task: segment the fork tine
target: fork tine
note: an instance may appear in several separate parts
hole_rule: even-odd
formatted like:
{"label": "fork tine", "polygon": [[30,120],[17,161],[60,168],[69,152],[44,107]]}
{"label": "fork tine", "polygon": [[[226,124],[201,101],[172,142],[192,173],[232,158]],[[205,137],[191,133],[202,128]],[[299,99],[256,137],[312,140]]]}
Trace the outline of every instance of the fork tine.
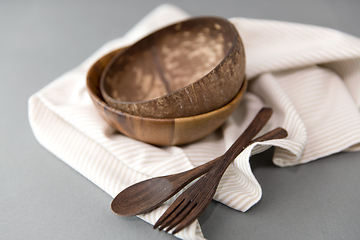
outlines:
{"label": "fork tine", "polygon": [[196,208],[193,208],[185,217],[181,219],[181,221],[172,233],[173,234],[175,234],[182,230],[186,227],[188,226],[196,220],[205,210],[212,200],[214,195],[216,191],[216,187],[215,189],[212,189],[205,198],[201,200],[196,204],[195,203]]}
{"label": "fork tine", "polygon": [[191,224],[196,220],[199,215],[198,214],[194,215],[195,214],[190,214],[186,216],[185,216],[175,229],[171,234],[173,234],[173,235],[179,232]]}
{"label": "fork tine", "polygon": [[176,214],[173,210],[173,213],[165,222],[161,223],[161,228],[163,229],[167,227],[166,232],[170,231],[170,230],[179,225],[176,229],[176,233],[189,225],[204,211],[211,201],[216,191],[216,187],[209,189],[203,189],[208,183],[208,178],[200,178],[197,183],[193,184],[189,189],[189,193],[182,198],[183,200],[178,203],[182,205],[180,212],[180,208],[176,209]]}
{"label": "fork tine", "polygon": [[192,184],[186,191],[188,195],[184,195],[184,192],[174,201],[158,220],[154,225],[154,229],[159,228],[159,230],[161,230],[165,228],[168,224],[172,222],[174,218],[176,218],[179,213],[188,205],[189,201],[189,200],[186,199],[193,199],[197,196],[199,192],[198,188],[196,184]]}
{"label": "fork tine", "polygon": [[166,231],[170,230],[178,224],[177,228],[171,234],[175,234],[193,222],[206,208],[210,203],[215,193],[222,176],[230,164],[234,159],[248,144],[255,135],[259,132],[269,119],[272,113],[272,109],[268,108],[262,108],[244,132],[226,152],[219,161],[218,165],[212,167],[211,170],[204,175],[195,183],[182,193],[179,198],[175,200],[155,224],[153,228],[158,228],[160,225],[162,230],[167,227]]}
{"label": "fork tine", "polygon": [[191,214],[191,213],[197,205],[197,203],[191,202],[189,202],[184,208],[176,217],[176,218],[171,221],[171,223],[167,224],[168,226],[166,230],[164,231],[168,232],[176,226],[189,214]]}
{"label": "fork tine", "polygon": [[[160,224],[159,228],[157,229],[162,230],[169,226],[173,221],[173,220],[178,218],[179,214],[181,214],[186,208],[190,203],[191,202],[187,202],[186,199],[182,199],[177,205],[176,203],[176,209],[169,214]],[[171,229],[167,229],[166,232],[170,230]]]}
{"label": "fork tine", "polygon": [[185,199],[179,198],[176,199],[162,215],[157,221],[154,225],[153,228],[155,229],[162,225],[164,221],[166,221],[171,215],[176,216],[175,212],[179,207],[184,200]]}
{"label": "fork tine", "polygon": [[[189,211],[190,210],[186,209],[189,205],[193,205],[193,201],[199,193],[199,190],[197,190],[197,186],[198,185],[194,184],[187,189],[189,195],[183,196],[183,194],[180,195],[170,206],[164,213],[156,223],[155,222],[154,228],[159,228],[159,230],[161,230],[165,228],[171,224],[171,226],[175,218],[177,222],[180,215],[180,218],[183,214],[184,215],[183,219]],[[168,231],[172,228],[169,228],[168,227],[166,231]]]}

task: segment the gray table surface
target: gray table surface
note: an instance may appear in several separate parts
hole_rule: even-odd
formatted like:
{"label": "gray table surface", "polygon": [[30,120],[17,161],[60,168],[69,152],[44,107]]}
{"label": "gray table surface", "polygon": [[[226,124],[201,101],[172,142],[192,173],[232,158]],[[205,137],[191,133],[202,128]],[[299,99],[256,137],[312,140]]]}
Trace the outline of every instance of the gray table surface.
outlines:
{"label": "gray table surface", "polygon": [[[176,239],[172,236],[152,229],[152,226],[136,218],[121,218],[110,211],[111,197],[61,161],[41,146],[34,137],[28,122],[27,100],[31,95],[56,78],[75,67],[106,42],[123,35],[146,14],[163,2],[155,0],[141,1],[85,1],[45,1],[40,0],[18,1],[2,0],[0,4],[0,92],[1,99],[0,138],[0,239]],[[238,212],[214,201],[199,219],[204,235],[209,239],[360,239],[360,153],[339,153],[301,166],[280,168],[271,164],[271,150],[251,159],[253,170],[263,189],[263,199],[246,213]],[[360,1],[350,0],[335,1],[317,0],[288,1],[282,0],[222,1],[170,1],[194,16],[209,15],[228,17],[238,16],[252,18],[272,19],[330,27],[360,37]]]}

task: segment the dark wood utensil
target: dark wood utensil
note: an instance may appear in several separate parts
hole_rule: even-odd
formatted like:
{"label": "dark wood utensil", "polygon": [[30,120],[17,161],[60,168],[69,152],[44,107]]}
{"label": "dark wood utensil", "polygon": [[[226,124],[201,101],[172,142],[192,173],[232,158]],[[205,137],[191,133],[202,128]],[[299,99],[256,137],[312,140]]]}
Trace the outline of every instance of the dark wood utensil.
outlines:
{"label": "dark wood utensil", "polygon": [[[111,208],[116,215],[127,216],[134,216],[148,212],[158,207],[177,193],[192,181],[209,171],[212,167],[218,163],[222,156],[217,158],[204,164],[190,170],[171,175],[152,178],[132,185],[121,192],[114,198],[111,204]],[[269,140],[285,138],[287,135],[287,131],[282,128],[277,128],[251,141],[248,145],[249,145],[255,142],[261,142]]]}
{"label": "dark wood utensil", "polygon": [[154,228],[165,229],[165,227],[167,232],[176,227],[172,234],[175,234],[191,224],[206,208],[210,203],[216,191],[218,185],[224,173],[233,160],[239,155],[252,139],[263,127],[271,116],[272,112],[271,108],[263,108],[254,119],[244,132],[213,167],[196,182],[186,190],[176,199],[159,219],[154,226]]}

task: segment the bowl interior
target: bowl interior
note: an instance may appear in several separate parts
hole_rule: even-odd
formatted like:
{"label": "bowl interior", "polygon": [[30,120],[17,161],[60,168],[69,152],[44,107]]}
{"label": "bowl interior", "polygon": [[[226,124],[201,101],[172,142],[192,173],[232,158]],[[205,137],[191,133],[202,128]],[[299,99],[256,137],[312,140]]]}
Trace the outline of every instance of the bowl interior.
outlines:
{"label": "bowl interior", "polygon": [[89,70],[87,75],[86,84],[88,92],[96,108],[103,118],[115,129],[127,136],[151,144],[163,146],[187,144],[202,138],[214,131],[223,124],[236,108],[240,102],[247,87],[247,82],[245,79],[240,90],[233,100],[224,106],[211,112],[189,117],[165,119],[140,117],[123,112],[108,105],[101,94],[100,89],[100,78],[101,74],[108,63],[120,50],[116,50],[99,59]]}
{"label": "bowl interior", "polygon": [[148,101],[174,92],[192,83],[206,75],[220,63],[232,48],[237,37],[237,33],[233,26],[225,19],[213,17],[207,18],[196,18],[169,26],[151,34],[136,43],[130,47],[118,53],[109,64],[103,74],[103,93],[120,102],[137,102]]}

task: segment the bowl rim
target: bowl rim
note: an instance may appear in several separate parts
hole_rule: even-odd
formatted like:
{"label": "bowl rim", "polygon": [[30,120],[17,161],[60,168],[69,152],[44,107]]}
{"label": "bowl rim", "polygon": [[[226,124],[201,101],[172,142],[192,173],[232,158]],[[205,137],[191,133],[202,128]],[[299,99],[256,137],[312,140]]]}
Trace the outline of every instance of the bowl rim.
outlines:
{"label": "bowl rim", "polygon": [[[247,88],[248,81],[245,75],[243,81],[243,82],[238,93],[236,95],[232,100],[223,106],[219,108],[212,111],[197,115],[187,117],[175,118],[157,118],[143,117],[127,113],[113,107],[109,105],[96,94],[89,85],[90,85],[90,74],[93,69],[98,65],[103,58],[117,51],[121,51],[124,47],[122,48],[116,49],[104,55],[100,58],[93,64],[91,66],[87,72],[86,79],[86,85],[87,91],[92,99],[96,100],[97,103],[101,105],[104,109],[115,113],[122,116],[134,119],[150,121],[165,122],[171,122],[176,120],[187,121],[193,120],[199,118],[205,118],[210,115],[214,114],[221,111],[225,111],[237,102],[240,102]],[[99,94],[103,99],[100,89],[99,90]],[[97,80],[100,81],[100,79]]]}
{"label": "bowl rim", "polygon": [[[114,56],[105,67],[103,71],[100,76],[99,85],[99,89],[102,95],[106,95],[107,98],[111,100],[114,104],[119,104],[123,105],[128,104],[140,104],[152,102],[157,100],[162,99],[168,98],[182,91],[186,88],[188,88],[195,84],[207,76],[222,64],[224,63],[225,59],[227,59],[232,51],[235,47],[235,43],[238,38],[241,46],[244,48],[243,42],[240,35],[234,25],[227,19],[222,17],[214,16],[203,16],[201,17],[191,17],[181,21],[170,24],[154,31],[148,34],[132,44],[132,45],[122,49],[114,55]],[[169,28],[177,26],[178,24],[182,24],[188,22],[199,20],[203,19],[211,19],[223,22],[229,25],[232,33],[234,34],[232,42],[233,44],[219,63],[218,63],[209,71],[200,78],[185,86],[177,90],[155,98],[149,100],[141,101],[124,101],[118,100],[109,95],[106,90],[104,86],[106,77],[105,78],[106,74],[114,63],[115,63],[120,56],[125,53],[133,46],[154,34],[161,31],[164,31]],[[244,53],[244,69],[246,66],[246,56]]]}

